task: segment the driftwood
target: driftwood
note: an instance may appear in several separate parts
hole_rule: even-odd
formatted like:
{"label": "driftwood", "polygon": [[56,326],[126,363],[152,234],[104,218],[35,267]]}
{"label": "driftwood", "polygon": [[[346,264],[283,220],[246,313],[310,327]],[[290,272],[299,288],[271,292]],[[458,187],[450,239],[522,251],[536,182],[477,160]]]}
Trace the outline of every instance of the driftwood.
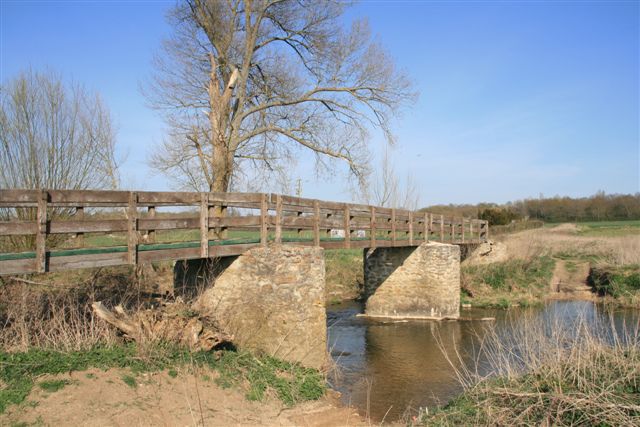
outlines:
{"label": "driftwood", "polygon": [[91,306],[98,317],[120,330],[129,338],[139,343],[157,341],[174,342],[188,347],[194,351],[202,350],[209,351],[221,345],[230,343],[234,337],[226,333],[210,322],[197,316],[186,304],[179,302],[168,304],[155,309],[140,310],[131,315],[127,314],[119,304],[111,311],[100,302],[95,302]]}

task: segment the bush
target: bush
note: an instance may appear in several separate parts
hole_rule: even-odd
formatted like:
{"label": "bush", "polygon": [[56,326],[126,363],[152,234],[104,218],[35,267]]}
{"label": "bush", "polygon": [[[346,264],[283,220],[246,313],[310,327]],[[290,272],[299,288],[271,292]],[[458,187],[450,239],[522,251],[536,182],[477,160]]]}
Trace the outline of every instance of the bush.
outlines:
{"label": "bush", "polygon": [[616,298],[621,298],[625,296],[629,296],[640,291],[640,266],[636,265],[628,266],[613,266],[595,267],[591,269],[589,277],[589,283],[599,294],[603,296],[607,295]]}
{"label": "bush", "polygon": [[480,219],[489,221],[489,225],[505,225],[511,223],[511,222],[520,218],[518,214],[507,208],[488,208],[481,211],[479,215]]}

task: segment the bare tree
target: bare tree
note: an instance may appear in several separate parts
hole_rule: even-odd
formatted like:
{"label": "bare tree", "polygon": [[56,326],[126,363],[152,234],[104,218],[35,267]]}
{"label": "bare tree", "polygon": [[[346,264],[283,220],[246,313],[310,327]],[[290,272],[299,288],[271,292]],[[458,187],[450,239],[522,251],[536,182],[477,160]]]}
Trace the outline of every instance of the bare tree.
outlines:
{"label": "bare tree", "polygon": [[348,30],[341,25],[345,4],[337,1],[295,0],[187,0],[179,3],[171,12],[170,19],[175,28],[174,36],[164,42],[164,54],[155,59],[155,76],[144,91],[152,106],[162,111],[170,128],[170,135],[151,159],[152,166],[176,179],[184,186],[222,192],[229,191],[232,181],[246,170],[260,168],[280,174],[302,149],[314,153],[318,166],[332,166],[337,159],[346,163],[353,175],[361,179],[365,176],[368,157],[366,148],[367,130],[372,126],[379,127],[391,141],[390,120],[401,106],[415,97],[408,79],[399,71],[380,45],[372,40],[367,22],[356,20]]}
{"label": "bare tree", "polygon": [[53,73],[40,73],[30,71],[20,73],[17,77],[0,87],[0,188],[40,189],[92,189],[113,188],[118,185],[117,168],[114,156],[115,140],[110,114],[98,95],[87,92],[82,86],[75,84],[65,85],[61,77]]}
{"label": "bare tree", "polygon": [[404,182],[400,180],[395,170],[388,148],[385,148],[381,161],[380,166],[371,176],[368,188],[369,192],[368,196],[368,202],[378,206],[416,210],[420,199],[417,185],[412,175],[409,172]]}
{"label": "bare tree", "polygon": [[[66,85],[60,76],[51,72],[43,73],[29,71],[21,73],[15,78],[0,87],[0,188],[31,189],[94,189],[115,188],[118,184],[117,167],[114,156],[115,139],[110,114],[98,95],[86,91],[82,86],[75,84]],[[0,209],[0,220],[16,217],[22,220],[35,220],[35,209]],[[12,245],[22,247],[32,245],[33,239],[12,238]],[[48,213],[50,219],[69,214],[69,209],[57,208]]]}

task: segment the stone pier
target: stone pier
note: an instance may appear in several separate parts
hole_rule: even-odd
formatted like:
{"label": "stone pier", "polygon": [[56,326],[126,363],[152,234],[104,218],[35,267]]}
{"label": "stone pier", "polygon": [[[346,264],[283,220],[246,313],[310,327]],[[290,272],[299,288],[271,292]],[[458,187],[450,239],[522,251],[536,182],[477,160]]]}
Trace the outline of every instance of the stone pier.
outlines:
{"label": "stone pier", "polygon": [[194,306],[202,313],[218,320],[223,328],[234,335],[234,342],[238,347],[265,353],[279,358],[315,368],[322,368],[327,361],[326,338],[327,334],[324,296],[325,276],[324,249],[317,247],[308,247],[288,245],[271,245],[253,248],[231,261],[217,277],[211,287],[205,290]]}
{"label": "stone pier", "polygon": [[402,247],[392,248],[384,247],[364,250],[364,267],[366,307],[365,316],[374,317],[438,319],[459,317],[460,291],[460,246],[432,242],[422,244],[417,247]]}

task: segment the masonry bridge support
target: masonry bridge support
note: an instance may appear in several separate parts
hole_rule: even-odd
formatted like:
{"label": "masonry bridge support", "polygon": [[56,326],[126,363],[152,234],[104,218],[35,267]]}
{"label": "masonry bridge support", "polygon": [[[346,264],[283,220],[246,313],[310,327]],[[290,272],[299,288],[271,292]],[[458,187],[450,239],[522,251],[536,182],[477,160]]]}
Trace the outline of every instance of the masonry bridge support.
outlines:
{"label": "masonry bridge support", "polygon": [[459,317],[460,292],[460,246],[430,242],[416,247],[386,247],[364,250],[364,271],[366,307],[365,315],[369,317],[432,319],[455,318]]}
{"label": "masonry bridge support", "polygon": [[[328,360],[326,348],[325,275],[324,252],[323,248],[288,245],[270,245],[251,249],[240,256],[217,259],[205,269],[197,269],[195,259],[188,263],[178,263],[175,276],[177,289],[190,278],[197,277],[206,269],[213,284],[202,293],[194,307],[203,314],[216,319],[223,328],[234,335],[234,340],[239,347],[263,352],[287,360],[318,368],[322,367]],[[364,250],[366,316],[376,318],[435,319],[459,317],[460,273],[460,246],[431,242],[411,247],[386,247]],[[184,266],[190,266],[192,272],[185,271]],[[192,288],[187,285],[182,291]]]}

